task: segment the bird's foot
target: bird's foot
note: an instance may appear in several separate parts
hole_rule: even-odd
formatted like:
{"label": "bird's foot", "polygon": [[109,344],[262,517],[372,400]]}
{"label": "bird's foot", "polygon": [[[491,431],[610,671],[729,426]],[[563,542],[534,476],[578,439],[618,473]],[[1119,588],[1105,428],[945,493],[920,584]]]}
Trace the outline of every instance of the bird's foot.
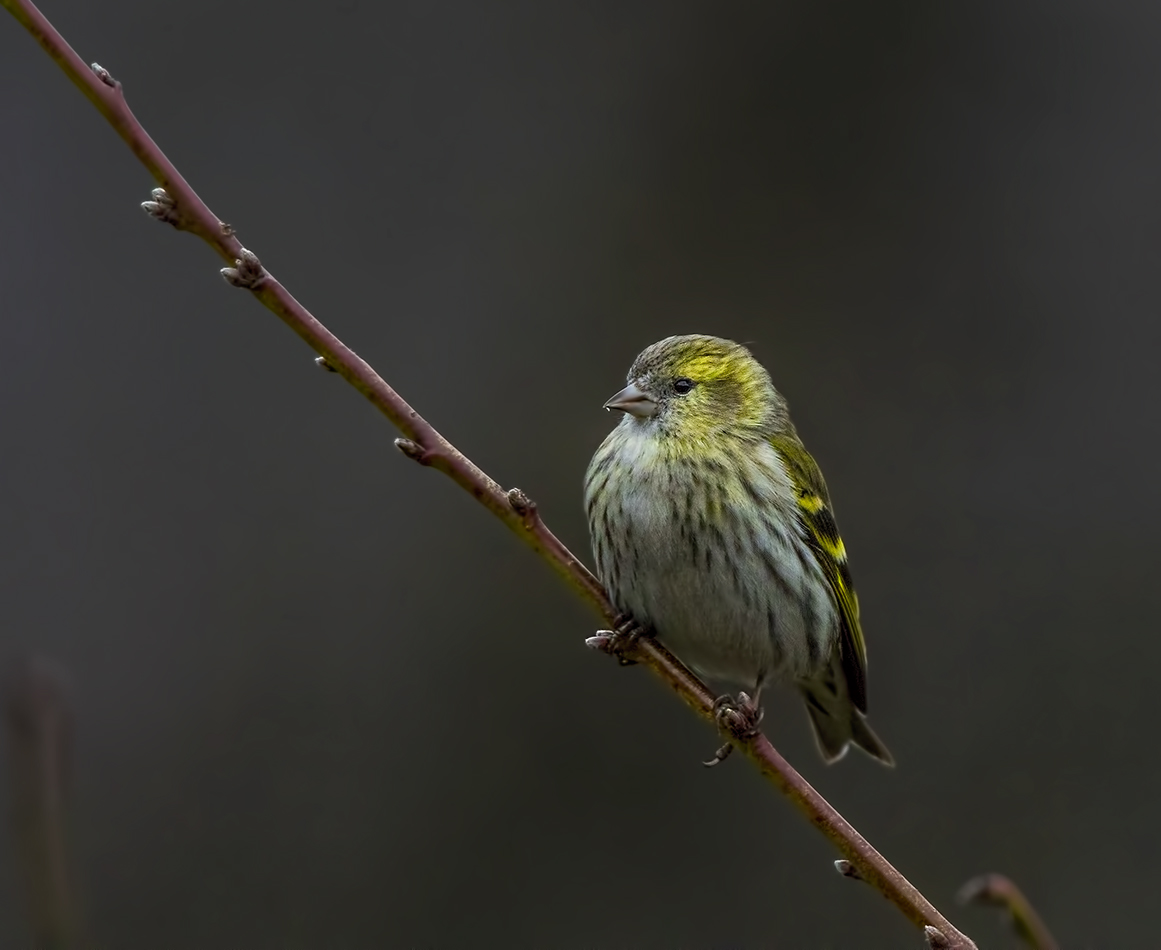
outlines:
{"label": "bird's foot", "polygon": [[[744,692],[740,692],[736,698],[730,695],[719,696],[714,702],[713,711],[715,721],[720,729],[728,733],[737,741],[746,741],[759,734],[759,727],[764,717],[764,710]],[[713,767],[726,759],[733,750],[735,742],[731,741],[722,745],[711,759],[702,763],[707,767]]]}
{"label": "bird's foot", "polygon": [[586,639],[586,645],[616,657],[621,666],[634,665],[637,661],[631,657],[638,641],[643,636],[649,636],[649,630],[635,620],[629,614],[623,613],[615,617],[614,628],[610,630],[598,630],[594,636]]}

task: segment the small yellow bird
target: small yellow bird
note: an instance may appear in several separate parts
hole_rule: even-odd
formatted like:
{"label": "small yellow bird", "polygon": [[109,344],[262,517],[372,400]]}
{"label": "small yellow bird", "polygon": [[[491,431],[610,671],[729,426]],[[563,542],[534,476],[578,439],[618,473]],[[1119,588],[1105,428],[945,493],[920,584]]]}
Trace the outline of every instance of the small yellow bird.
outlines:
{"label": "small yellow bird", "polygon": [[866,653],[856,597],[823,476],[796,433],[785,401],[760,363],[740,344],[713,336],[685,335],[666,338],[645,349],[632,364],[625,387],[604,405],[625,414],[596,452],[586,473],[585,500],[598,573],[614,604],[702,676],[753,691],[734,705],[757,724],[759,692],[772,680],[790,681],[801,690],[822,757],[829,763],[841,758],[852,743],[889,766],[893,757],[866,722]]}

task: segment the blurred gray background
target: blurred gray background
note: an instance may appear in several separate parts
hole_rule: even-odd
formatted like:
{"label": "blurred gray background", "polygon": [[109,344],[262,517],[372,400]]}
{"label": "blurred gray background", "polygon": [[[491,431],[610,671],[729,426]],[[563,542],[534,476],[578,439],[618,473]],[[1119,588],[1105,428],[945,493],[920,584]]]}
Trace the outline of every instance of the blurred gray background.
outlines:
{"label": "blurred gray background", "polygon": [[[871,720],[900,762],[891,772],[858,755],[824,768],[798,703],[772,696],[766,726],[776,744],[905,874],[984,946],[1014,946],[997,917],[952,903],[957,886],[985,869],[1014,876],[1069,948],[1147,944],[1158,886],[1157,615],[1159,261],[1161,257],[1161,9],[1155,3],[531,2],[146,3],[45,1],[45,11],[82,55],[120,78],[138,116],[208,203],[299,298],[497,480],[529,491],[561,538],[588,557],[579,486],[589,456],[614,420],[599,410],[641,347],[669,333],[704,331],[748,341],[770,369],[830,482],[861,598],[869,643]],[[391,427],[250,296],[225,286],[210,251],[138,210],[153,183],[113,132],[13,19],[0,17],[3,252],[0,256],[0,655],[46,655],[68,672],[76,724],[73,845],[91,934],[105,948],[919,947],[922,938],[873,891],[835,875],[830,846],[741,760],[703,771],[717,738],[649,676],[583,649],[596,621],[553,574],[459,489],[395,452]],[[0,831],[0,947],[29,939],[9,826]]]}

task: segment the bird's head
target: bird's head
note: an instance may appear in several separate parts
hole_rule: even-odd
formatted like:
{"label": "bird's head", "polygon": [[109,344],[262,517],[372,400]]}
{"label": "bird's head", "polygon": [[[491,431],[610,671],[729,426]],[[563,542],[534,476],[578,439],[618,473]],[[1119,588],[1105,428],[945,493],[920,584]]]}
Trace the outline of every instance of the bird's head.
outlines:
{"label": "bird's head", "polygon": [[768,373],[744,346],[725,339],[703,335],[671,336],[649,346],[635,359],[627,378],[628,385],[604,404],[606,409],[625,412],[631,424],[640,424],[677,437],[699,438],[727,432],[774,431],[790,425],[785,401],[773,386]]}

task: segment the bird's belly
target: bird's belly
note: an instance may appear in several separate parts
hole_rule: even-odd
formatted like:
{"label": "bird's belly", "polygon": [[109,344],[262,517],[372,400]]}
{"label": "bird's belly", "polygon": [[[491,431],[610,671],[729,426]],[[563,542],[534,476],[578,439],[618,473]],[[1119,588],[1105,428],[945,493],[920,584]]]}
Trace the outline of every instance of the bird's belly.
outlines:
{"label": "bird's belly", "polygon": [[751,688],[768,679],[784,665],[770,633],[770,619],[763,610],[740,603],[736,591],[721,575],[687,565],[670,565],[656,582],[640,589],[630,588],[624,593],[630,612],[651,627],[663,644],[701,676]]}
{"label": "bird's belly", "polygon": [[823,664],[837,636],[838,617],[820,572],[794,527],[767,521],[758,531],[696,528],[697,541],[675,513],[683,507],[677,503],[661,506],[652,503],[638,508],[630,502],[622,507],[633,539],[633,555],[622,566],[619,588],[614,594],[620,607],[651,627],[664,645],[702,676],[751,689],[774,678],[800,678],[809,675]]}

